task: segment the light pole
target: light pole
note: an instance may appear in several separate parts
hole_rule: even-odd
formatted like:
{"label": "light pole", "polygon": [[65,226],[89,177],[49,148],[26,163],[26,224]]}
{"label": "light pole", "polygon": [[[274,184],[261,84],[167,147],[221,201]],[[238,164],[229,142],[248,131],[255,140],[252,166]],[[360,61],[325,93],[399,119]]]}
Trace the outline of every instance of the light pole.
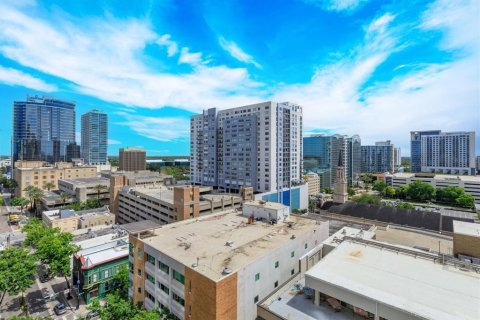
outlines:
{"label": "light pole", "polygon": [[81,283],[79,275],[79,270],[77,270],[77,283],[76,281],[77,287],[77,301],[76,310],[80,309],[79,308],[80,298],[80,285]]}

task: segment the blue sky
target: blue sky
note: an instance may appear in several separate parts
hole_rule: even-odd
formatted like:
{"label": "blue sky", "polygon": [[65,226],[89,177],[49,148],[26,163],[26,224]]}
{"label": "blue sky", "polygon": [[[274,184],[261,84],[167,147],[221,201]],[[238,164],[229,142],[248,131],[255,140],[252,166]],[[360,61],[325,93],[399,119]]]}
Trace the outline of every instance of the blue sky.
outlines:
{"label": "blue sky", "polygon": [[[0,106],[4,115],[0,120],[0,154],[7,154],[11,132],[12,101],[25,99],[26,94],[46,95],[77,101],[77,133],[81,114],[93,108],[102,109],[109,114],[109,154],[116,154],[120,146],[143,146],[149,155],[186,155],[189,151],[189,116],[209,107],[226,108],[267,100],[290,101],[304,105],[304,133],[321,132],[361,135],[363,145],[387,139],[402,147],[404,155],[408,155],[409,131],[438,128],[445,131],[480,130],[480,2],[476,0],[400,1],[347,0],[237,1],[186,1],[179,0],[139,1],[89,1],[67,0],[59,1],[1,0],[0,8]],[[477,153],[480,153],[480,137],[477,141]]]}

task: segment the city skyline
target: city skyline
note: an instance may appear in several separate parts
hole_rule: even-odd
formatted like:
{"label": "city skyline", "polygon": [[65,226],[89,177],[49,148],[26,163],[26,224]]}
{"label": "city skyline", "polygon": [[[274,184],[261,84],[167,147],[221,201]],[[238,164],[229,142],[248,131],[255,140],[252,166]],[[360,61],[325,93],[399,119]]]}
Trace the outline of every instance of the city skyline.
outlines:
{"label": "city skyline", "polygon": [[[149,155],[189,155],[189,118],[207,108],[225,109],[272,100],[279,102],[290,101],[304,107],[304,136],[314,133],[360,135],[363,144],[372,145],[375,141],[388,139],[401,148],[404,156],[410,155],[410,131],[424,130],[461,131],[478,131],[480,118],[478,88],[480,22],[475,19],[480,5],[474,2],[427,1],[387,3],[383,1],[327,1],[322,5],[313,0],[284,3],[282,7],[273,7],[273,2],[258,4],[247,2],[219,4],[154,1],[129,7],[128,11],[114,5],[96,3],[54,4],[50,1],[2,1],[0,24],[0,102],[7,114],[0,119],[0,154],[10,154],[13,101],[23,101],[27,95],[44,95],[76,102],[76,141],[80,143],[80,116],[91,109],[104,110],[109,116],[109,155],[116,155],[121,146],[143,146]],[[477,138],[477,155],[480,149]]]}

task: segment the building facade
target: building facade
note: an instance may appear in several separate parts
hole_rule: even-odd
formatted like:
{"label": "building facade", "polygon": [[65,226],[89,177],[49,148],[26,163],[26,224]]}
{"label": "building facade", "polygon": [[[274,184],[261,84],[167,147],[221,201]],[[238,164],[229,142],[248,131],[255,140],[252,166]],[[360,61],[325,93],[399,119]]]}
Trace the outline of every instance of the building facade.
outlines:
{"label": "building facade", "polygon": [[218,111],[214,108],[206,110],[200,115],[192,116],[191,121],[191,145],[190,166],[191,182],[195,184],[210,186],[229,192],[237,192],[243,187],[252,187],[255,192],[268,192],[290,187],[293,183],[302,181],[302,107],[288,102],[280,103],[270,101],[266,102]]}
{"label": "building facade", "polygon": [[318,174],[311,172],[305,175],[305,179],[308,184],[308,195],[315,195],[319,193],[320,193],[321,186],[320,182],[320,178]]}
{"label": "building facade", "polygon": [[[328,223],[319,223],[313,220],[297,217],[291,217],[287,220],[273,224],[266,222],[256,222],[235,213],[218,213],[169,225],[159,228],[148,234],[130,234],[130,277],[132,285],[129,289],[129,295],[135,303],[141,302],[146,309],[167,308],[179,319],[256,319],[256,304],[300,271],[299,260],[328,237]],[[289,232],[281,232],[285,227]],[[260,241],[263,245],[254,245]]]}
{"label": "building facade", "polygon": [[475,164],[475,132],[441,132],[439,129],[434,131],[419,131],[411,132],[411,164],[412,172],[424,172],[465,175],[476,175]]}
{"label": "building facade", "polygon": [[361,163],[362,165],[361,172],[366,173],[375,173],[394,172],[395,164],[395,148],[393,144],[388,140],[384,142],[376,142],[374,146],[361,146]]}
{"label": "building facade", "polygon": [[12,149],[12,164],[19,160],[32,161],[36,161],[57,162],[66,160],[66,153],[67,145],[75,142],[75,103],[48,97],[33,97],[27,96],[26,101],[15,101],[13,107],[13,126]]}
{"label": "building facade", "polygon": [[81,154],[86,164],[102,165],[107,163],[108,129],[108,121],[107,114],[98,110],[92,110],[82,115],[81,122]]}
{"label": "building facade", "polygon": [[134,148],[128,147],[130,148],[120,148],[119,153],[119,166],[118,170],[123,171],[142,171],[146,170],[146,153],[145,149],[138,148]]}

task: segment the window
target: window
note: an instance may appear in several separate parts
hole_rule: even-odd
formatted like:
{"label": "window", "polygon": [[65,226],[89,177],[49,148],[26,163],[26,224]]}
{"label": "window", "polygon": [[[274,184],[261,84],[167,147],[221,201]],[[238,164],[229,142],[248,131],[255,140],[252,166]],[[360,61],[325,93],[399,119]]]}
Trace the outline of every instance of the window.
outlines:
{"label": "window", "polygon": [[142,250],[143,249],[139,248],[137,250],[137,257],[138,259],[142,259]]}
{"label": "window", "polygon": [[291,275],[293,275],[295,272],[293,268],[291,271]]}
{"label": "window", "polygon": [[279,261],[275,261],[275,268],[278,268],[279,266]]}
{"label": "window", "polygon": [[258,295],[254,297],[254,303],[257,303],[259,300],[259,296]]}
{"label": "window", "polygon": [[291,253],[291,257],[294,257],[295,256],[295,252],[293,250]]}
{"label": "window", "polygon": [[308,245],[309,244],[305,243],[304,248],[307,249]]}
{"label": "window", "polygon": [[138,293],[142,293],[142,291],[141,287],[138,287],[137,290]]}
{"label": "window", "polygon": [[108,278],[109,276],[109,270],[105,270],[104,273],[104,278]]}
{"label": "window", "polygon": [[160,282],[158,282],[158,287],[164,292],[168,295],[169,293],[169,288]]}
{"label": "window", "polygon": [[94,283],[98,281],[98,274],[96,273],[92,275],[92,282]]}
{"label": "window", "polygon": [[154,284],[155,282],[155,278],[149,274],[147,272],[146,274],[147,280]]}
{"label": "window", "polygon": [[184,275],[183,275],[175,270],[173,270],[173,278],[179,282],[183,284],[185,280]]}
{"label": "window", "polygon": [[278,286],[278,281],[275,281],[274,286],[274,288],[277,288]]}
{"label": "window", "polygon": [[258,281],[260,278],[260,273],[256,273],[258,274],[255,274],[255,281]]}
{"label": "window", "polygon": [[180,305],[184,306],[184,299],[179,296],[174,292],[173,293],[173,300],[180,304]]}
{"label": "window", "polygon": [[146,260],[153,265],[155,265],[155,258],[152,256],[148,254],[146,254]]}
{"label": "window", "polygon": [[158,261],[158,267],[159,269],[167,274],[169,274],[169,266],[168,266],[160,261]]}
{"label": "window", "polygon": [[142,270],[140,269],[138,269],[137,272],[140,277],[142,274]]}
{"label": "window", "polygon": [[152,295],[147,291],[146,292],[146,297],[152,301],[154,304],[155,302],[155,297]]}

